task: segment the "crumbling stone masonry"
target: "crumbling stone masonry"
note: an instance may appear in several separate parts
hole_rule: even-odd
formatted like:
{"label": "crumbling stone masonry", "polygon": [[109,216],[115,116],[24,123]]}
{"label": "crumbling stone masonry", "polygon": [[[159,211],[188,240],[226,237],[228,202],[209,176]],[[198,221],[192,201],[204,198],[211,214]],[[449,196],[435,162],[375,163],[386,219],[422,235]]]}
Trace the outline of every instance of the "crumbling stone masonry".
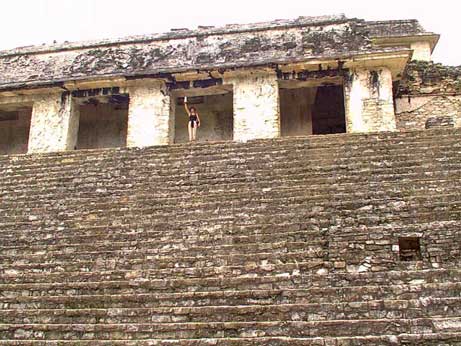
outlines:
{"label": "crumbling stone masonry", "polygon": [[227,78],[226,82],[233,85],[234,97],[234,139],[239,140],[246,140],[258,138],[275,138],[280,136],[280,119],[279,96],[279,89],[275,72],[271,73],[254,71]]}
{"label": "crumbling stone masonry", "polygon": [[[426,31],[414,20],[370,22],[338,16],[302,17],[295,20],[284,20],[243,26],[231,25],[220,28],[181,29],[162,34],[98,42],[68,43],[60,45],[20,48],[0,53],[0,112],[20,111],[24,102],[30,104],[33,110],[29,139],[19,146],[32,153],[72,150],[76,147],[76,138],[80,138],[85,148],[102,145],[124,144],[137,147],[172,144],[184,136],[175,134],[176,123],[184,118],[175,119],[176,108],[183,96],[200,97],[229,94],[233,99],[232,126],[202,127],[203,139],[217,140],[222,139],[246,140],[278,137],[282,134],[281,123],[290,124],[305,132],[286,130],[282,135],[319,133],[324,134],[337,132],[341,129],[348,132],[394,131],[398,128],[395,116],[393,86],[401,81],[410,58],[428,60],[439,36]],[[127,98],[128,124],[119,124],[120,129],[127,128],[125,140],[119,140],[120,132],[113,131],[114,138],[98,141],[86,139],[79,129],[78,105],[119,104],[117,97]],[[343,104],[326,112],[327,97],[321,98],[314,95],[328,95],[325,86],[343,87]],[[281,94],[302,87],[307,93],[291,92],[295,104],[281,106]],[[204,110],[204,119],[220,119],[209,105]],[[288,114],[290,110],[300,114],[294,118]],[[314,98],[308,102],[303,99],[303,94]],[[14,145],[9,151],[17,151],[18,145]],[[283,122],[284,115],[291,120]],[[86,122],[85,129],[92,128]]]}
{"label": "crumbling stone masonry", "polygon": [[67,91],[60,93],[54,93],[38,97],[34,102],[29,140],[29,153],[41,152],[74,150],[77,142],[79,115],[71,96]]}
{"label": "crumbling stone masonry", "polygon": [[173,123],[170,119],[170,98],[166,91],[164,82],[156,80],[142,80],[131,85],[127,90],[130,96],[130,104],[128,122],[128,126],[127,145],[139,147],[157,145],[163,145],[171,143],[173,138]]}
{"label": "crumbling stone masonry", "polygon": [[398,88],[395,101],[396,105],[396,117],[398,129],[402,130],[423,129],[434,126],[461,127],[461,68],[444,66],[440,64],[436,64],[429,62],[416,61],[408,64],[404,77]]}
{"label": "crumbling stone masonry", "polygon": [[346,97],[346,122],[348,132],[360,132],[393,131],[396,129],[392,91],[392,76],[389,69],[384,67],[376,70],[360,69],[352,70],[349,74],[345,84],[344,90]]}
{"label": "crumbling stone masonry", "polygon": [[[0,170],[0,346],[397,346],[461,346],[461,174],[460,69],[445,67],[428,61],[439,36],[425,31],[415,20],[368,22],[337,15],[239,26],[175,30],[165,34],[106,41],[23,48],[0,53],[0,136]],[[187,136],[184,96],[202,113],[201,143],[182,143]]]}

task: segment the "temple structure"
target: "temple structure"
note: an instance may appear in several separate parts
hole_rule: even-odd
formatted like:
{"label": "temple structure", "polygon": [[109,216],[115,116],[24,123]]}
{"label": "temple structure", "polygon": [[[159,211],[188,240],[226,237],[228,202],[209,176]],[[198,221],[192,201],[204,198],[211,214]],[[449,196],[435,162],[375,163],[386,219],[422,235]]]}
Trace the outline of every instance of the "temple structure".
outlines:
{"label": "temple structure", "polygon": [[[0,346],[457,346],[461,345],[461,68],[432,63],[431,54],[440,36],[423,29],[416,20],[368,21],[337,16],[324,16],[218,28],[174,29],[167,33],[113,40],[21,48],[0,52]],[[200,113],[201,123],[197,142],[188,143],[184,96]]]}
{"label": "temple structure", "polygon": [[[163,145],[182,142],[187,138],[186,117],[181,102],[183,96],[191,97],[202,115],[204,125],[200,130],[200,139],[205,141],[242,140],[298,135],[384,131],[400,131],[415,128],[407,115],[398,115],[419,106],[397,97],[396,88],[411,60],[429,61],[439,36],[423,29],[416,20],[370,22],[338,16],[302,17],[295,20],[282,20],[251,25],[229,25],[222,28],[201,27],[197,30],[173,29],[170,33],[113,40],[20,48],[0,53],[0,126],[2,140],[0,151],[4,153],[48,152],[90,148]],[[419,122],[424,123],[428,115],[420,114]]]}

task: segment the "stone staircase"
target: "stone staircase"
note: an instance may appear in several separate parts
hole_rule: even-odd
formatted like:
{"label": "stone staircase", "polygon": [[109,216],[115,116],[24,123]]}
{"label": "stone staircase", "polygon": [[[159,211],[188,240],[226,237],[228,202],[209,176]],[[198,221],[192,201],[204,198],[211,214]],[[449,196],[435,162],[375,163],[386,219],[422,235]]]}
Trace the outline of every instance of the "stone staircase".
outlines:
{"label": "stone staircase", "polygon": [[[0,345],[45,346],[173,345],[178,346],[227,345],[461,345],[461,190],[461,129],[437,129],[418,132],[317,136],[253,141],[246,143],[216,143],[130,149],[92,150],[50,154],[0,157]],[[419,238],[421,260],[401,261],[398,244],[401,237]]]}

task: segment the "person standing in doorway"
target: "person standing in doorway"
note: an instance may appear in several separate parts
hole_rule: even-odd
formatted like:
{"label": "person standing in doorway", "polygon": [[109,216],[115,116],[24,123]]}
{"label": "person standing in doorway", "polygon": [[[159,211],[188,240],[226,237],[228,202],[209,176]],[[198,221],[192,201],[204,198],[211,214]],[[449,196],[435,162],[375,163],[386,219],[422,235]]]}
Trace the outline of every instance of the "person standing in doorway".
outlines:
{"label": "person standing in doorway", "polygon": [[187,97],[188,96],[184,97],[184,103],[185,109],[189,117],[188,125],[189,141],[195,141],[196,139],[197,128],[200,127],[200,118],[196,108],[194,107],[190,107],[189,109],[187,102]]}

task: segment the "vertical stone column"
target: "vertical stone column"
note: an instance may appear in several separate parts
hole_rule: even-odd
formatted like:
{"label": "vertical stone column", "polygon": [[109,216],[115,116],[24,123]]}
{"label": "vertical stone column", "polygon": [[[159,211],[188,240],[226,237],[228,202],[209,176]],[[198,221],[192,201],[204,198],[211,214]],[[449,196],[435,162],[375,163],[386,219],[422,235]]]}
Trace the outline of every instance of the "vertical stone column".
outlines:
{"label": "vertical stone column", "polygon": [[28,148],[28,153],[50,152],[72,150],[76,147],[79,123],[79,114],[78,107],[75,105],[69,92],[63,93],[55,93],[38,97],[33,106]]}
{"label": "vertical stone column", "polygon": [[384,67],[373,70],[363,69],[356,69],[351,71],[345,81],[344,85],[346,121],[347,132],[365,132],[396,131],[396,122],[394,110],[391,71]]}
{"label": "vertical stone column", "polygon": [[240,73],[226,78],[225,84],[233,84],[233,98],[234,126],[233,131],[235,140],[246,140],[262,138],[274,138],[280,136],[280,116],[279,93],[277,78],[275,72],[265,72],[256,71],[252,72]]}
{"label": "vertical stone column", "polygon": [[166,145],[172,143],[174,138],[174,115],[170,115],[170,97],[166,89],[164,82],[159,80],[143,80],[136,81],[128,87],[130,99],[128,121],[127,147],[141,147],[159,145]]}

